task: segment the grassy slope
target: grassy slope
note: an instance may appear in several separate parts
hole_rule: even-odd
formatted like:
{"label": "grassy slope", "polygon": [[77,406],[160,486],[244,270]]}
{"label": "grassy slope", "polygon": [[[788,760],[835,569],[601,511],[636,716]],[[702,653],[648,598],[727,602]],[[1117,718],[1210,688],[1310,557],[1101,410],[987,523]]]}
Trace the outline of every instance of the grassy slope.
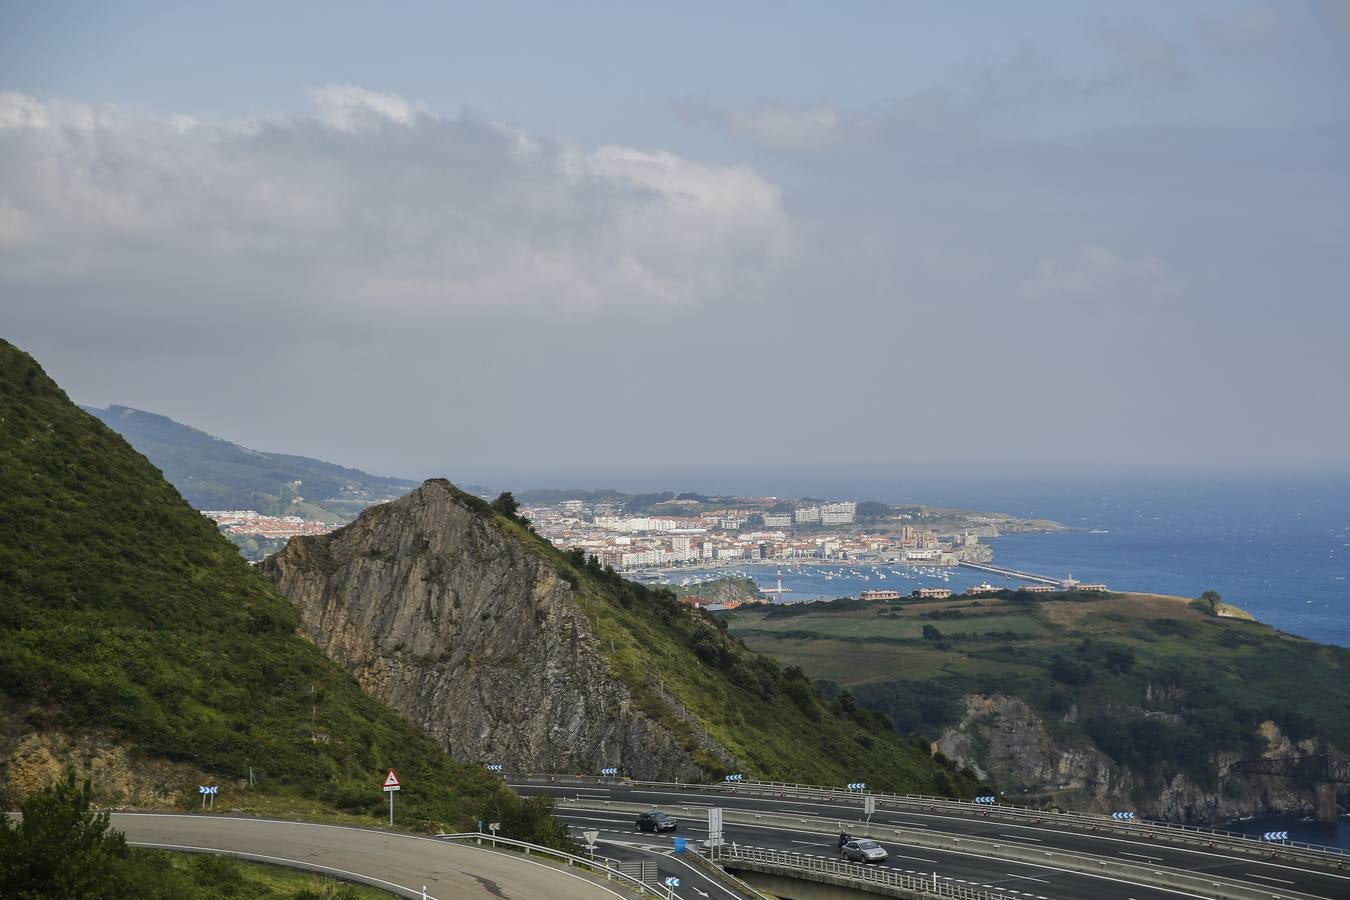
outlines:
{"label": "grassy slope", "polygon": [[[103,731],[146,754],[182,761],[225,779],[244,777],[252,764],[274,790],[303,794],[340,807],[378,815],[385,799],[377,784],[386,766],[398,766],[406,786],[399,797],[407,825],[417,819],[461,825],[484,809],[513,809],[519,802],[496,781],[477,769],[454,763],[408,723],[363,694],[352,678],[296,632],[297,614],[206,520],[183,500],[152,465],[115,433],[74,405],[29,356],[0,340],[0,713],[26,719],[26,727]],[[311,740],[311,721],[322,739]]]}
{"label": "grassy slope", "polygon": [[[675,694],[709,733],[748,765],[748,775],[779,780],[839,785],[860,779],[879,788],[973,795],[977,782],[896,736],[888,723],[861,709],[851,714],[838,703],[822,705],[804,679],[794,679],[772,660],[749,652],[739,641],[728,636],[714,617],[676,601],[669,592],[654,591],[583,563],[575,555],[562,552],[515,521],[496,515],[495,522],[551,561],[576,588],[580,604],[591,619],[614,672],[634,691],[645,709],[695,748],[693,730],[686,721],[671,714],[658,696],[662,690]],[[461,499],[488,515],[493,514],[482,501],[461,492]],[[715,759],[702,757],[711,774],[721,774]]]}
{"label": "grassy slope", "polygon": [[[883,604],[847,602],[799,607],[788,615],[747,607],[727,615],[731,630],[755,649],[803,667],[811,675],[852,689],[862,701],[890,713],[903,728],[935,733],[958,715],[957,697],[967,691],[1018,694],[1057,722],[1070,703],[1077,703],[1083,728],[1057,723],[1068,741],[1094,739],[1118,761],[1145,766],[1170,766],[1195,771],[1204,767],[1203,756],[1216,748],[1248,753],[1259,749],[1252,739],[1258,722],[1271,718],[1294,738],[1316,736],[1340,748],[1350,747],[1350,650],[1320,645],[1241,618],[1216,618],[1181,598],[1123,595],[1092,599],[906,601]],[[1145,722],[1144,709],[1180,715],[1180,723]],[[925,623],[939,629],[943,638],[924,640],[921,635]],[[1156,700],[1146,700],[1147,686],[1153,685]]]}

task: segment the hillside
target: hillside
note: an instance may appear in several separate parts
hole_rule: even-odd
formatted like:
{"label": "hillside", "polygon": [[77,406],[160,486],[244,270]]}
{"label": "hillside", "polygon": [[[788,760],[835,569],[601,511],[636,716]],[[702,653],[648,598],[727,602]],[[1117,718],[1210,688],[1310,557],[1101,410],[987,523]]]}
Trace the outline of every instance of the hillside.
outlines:
{"label": "hillside", "polygon": [[1234,759],[1305,752],[1315,745],[1350,748],[1350,651],[1278,632],[1221,603],[1214,610],[1184,598],[1132,595],[1006,593],[997,597],[870,603],[854,600],[773,608],[746,607],[725,615],[731,631],[754,649],[800,667],[831,690],[848,689],[862,704],[889,714],[904,732],[928,735],[953,759],[972,764],[1012,790],[1073,806],[1103,810],[1126,807],[1173,819],[1216,820],[1250,813],[1303,809],[1309,800],[1287,782],[1229,777],[1225,769]]}
{"label": "hillside", "polygon": [[971,794],[976,782],[929,752],[897,738],[886,720],[857,707],[847,696],[823,703],[801,673],[749,652],[711,617],[663,591],[628,581],[577,552],[562,553],[514,518],[443,480],[430,480],[404,498],[366,510],[355,522],[329,535],[297,537],[262,566],[267,574],[296,605],[309,634],[371,693],[425,729],[457,758],[539,772],[596,772],[610,765],[638,778],[689,779],[741,772],[753,777],[837,784],[859,781],[897,790]]}
{"label": "hillside", "polygon": [[[517,797],[481,770],[453,762],[420,732],[364,694],[350,677],[296,632],[297,612],[120,436],[75,406],[30,356],[0,340],[0,790],[6,803],[42,787],[67,764],[91,769],[104,799],[144,805],[193,804],[196,784],[221,783],[220,806],[261,804],[264,795],[303,799],[363,816],[379,816],[385,799],[378,786],[386,766],[398,767],[405,785],[400,798],[404,826],[418,822],[463,825],[485,812],[502,812],[509,828],[545,839],[559,839]],[[259,785],[246,788],[251,767]]]}
{"label": "hillside", "polygon": [[103,409],[84,407],[86,411],[117,432],[161,470],[168,481],[197,509],[251,509],[267,515],[293,515],[333,523],[349,521],[369,503],[397,497],[416,486],[417,482],[378,476],[303,456],[255,451],[153,413],[115,405]]}

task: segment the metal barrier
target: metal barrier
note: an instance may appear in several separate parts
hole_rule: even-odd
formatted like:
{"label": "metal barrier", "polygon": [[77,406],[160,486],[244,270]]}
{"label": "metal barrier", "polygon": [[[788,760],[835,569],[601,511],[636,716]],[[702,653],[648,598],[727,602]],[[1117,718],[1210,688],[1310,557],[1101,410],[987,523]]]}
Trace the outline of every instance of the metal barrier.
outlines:
{"label": "metal barrier", "polygon": [[[1310,900],[1314,895],[1216,876],[1201,870],[1188,870],[1050,848],[1043,846],[946,833],[930,829],[878,823],[859,824],[852,828],[856,835],[879,840],[896,840],[912,846],[998,859],[1151,885],[1218,900]],[[833,835],[838,829],[838,820],[796,813],[764,813],[728,807],[723,810],[724,824],[758,825]],[[618,812],[635,812],[649,807],[643,804],[601,799],[580,801],[565,797],[560,800],[565,805],[599,803],[604,809]]]}
{"label": "metal barrier", "polygon": [[993,900],[1007,896],[932,877],[916,876],[892,868],[873,866],[782,850],[725,844],[719,847],[703,849],[710,861],[722,866],[741,864],[769,867],[783,871],[793,877],[810,879],[809,875],[828,876],[834,879],[844,879],[858,886],[897,888],[918,896],[956,900]]}
{"label": "metal barrier", "polygon": [[[1212,848],[1220,846],[1256,857],[1270,858],[1279,857],[1326,866],[1341,871],[1350,868],[1350,850],[1296,841],[1271,842],[1239,833],[1186,825],[1135,820],[1115,820],[1108,816],[997,805],[985,805],[929,795],[872,793],[879,808],[907,811],[948,811],[972,818],[996,819],[1090,832],[1110,832],[1153,840],[1174,841]],[[747,781],[711,784],[656,782],[594,778],[577,782],[672,789],[717,794],[742,794],[805,799],[838,801],[863,798],[864,792],[791,783]],[[520,778],[538,778],[521,774]]]}
{"label": "metal barrier", "polygon": [[[568,868],[581,867],[598,876],[603,875],[607,881],[617,881],[624,886],[637,891],[641,895],[651,894],[661,896],[669,894],[669,890],[659,885],[651,884],[620,869],[618,861],[605,858],[600,861],[594,860],[535,844],[479,832],[463,833],[441,833],[436,836],[442,839],[463,841],[474,840],[480,845],[487,841],[495,850],[499,845],[522,851],[527,855],[538,855],[567,863]],[[645,865],[641,872],[646,872]]]}

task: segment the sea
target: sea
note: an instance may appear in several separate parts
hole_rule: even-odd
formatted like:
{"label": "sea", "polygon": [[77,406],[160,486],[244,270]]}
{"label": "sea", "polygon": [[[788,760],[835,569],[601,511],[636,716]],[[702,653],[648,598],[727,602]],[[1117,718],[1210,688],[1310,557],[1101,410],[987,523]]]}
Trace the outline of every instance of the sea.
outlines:
{"label": "sea", "polygon": [[[1325,643],[1350,647],[1350,471],[1296,474],[1248,473],[1129,474],[1113,476],[1042,475],[1018,479],[948,476],[915,482],[899,479],[809,484],[801,493],[965,508],[1056,520],[1074,529],[1067,532],[1007,535],[991,540],[996,564],[1035,573],[1107,584],[1113,589],[1196,597],[1210,589],[1277,629]],[[862,590],[888,588],[908,592],[921,585],[950,586],[955,591],[983,582],[1006,583],[974,569],[852,564],[836,565],[790,565],[780,571],[787,601],[855,596]],[[1350,818],[1330,827],[1292,816],[1232,822],[1223,827],[1253,835],[1286,830],[1293,840],[1350,849]],[[702,579],[732,572],[752,577],[763,587],[774,587],[778,574],[773,567],[746,566],[722,571],[673,571],[660,576],[667,580]]]}
{"label": "sea", "polygon": [[[922,482],[832,484],[833,491],[814,494],[993,511],[1062,522],[1073,531],[1006,535],[990,540],[995,564],[1034,573],[1107,584],[1111,589],[1197,597],[1208,589],[1278,629],[1322,642],[1350,647],[1350,470],[1307,474],[1055,476],[1020,479],[935,478]],[[862,590],[888,588],[906,591],[928,584],[963,589],[985,581],[1000,585],[1007,582],[973,569],[901,566],[792,564],[781,569],[786,600],[855,596]],[[756,579],[764,588],[776,585],[774,567],[747,566],[734,569],[667,572],[666,580],[705,579],[734,571]]]}

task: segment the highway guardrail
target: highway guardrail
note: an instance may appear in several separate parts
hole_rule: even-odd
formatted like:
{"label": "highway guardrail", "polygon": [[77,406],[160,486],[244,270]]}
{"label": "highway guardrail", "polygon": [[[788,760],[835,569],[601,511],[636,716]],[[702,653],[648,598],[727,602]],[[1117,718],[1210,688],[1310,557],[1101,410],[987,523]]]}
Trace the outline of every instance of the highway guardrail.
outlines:
{"label": "highway guardrail", "polygon": [[[1319,866],[1338,871],[1350,870],[1350,851],[1340,848],[1294,841],[1270,842],[1248,835],[1196,826],[1137,820],[1116,820],[1109,816],[998,805],[988,805],[928,795],[871,793],[879,807],[899,811],[954,812],[968,818],[997,820],[1090,833],[1111,833],[1212,849],[1221,848],[1264,860],[1282,859]],[[867,792],[789,783],[748,781],[709,784],[553,776],[570,780],[552,784],[602,784],[670,789],[724,795],[744,795],[831,801],[860,800]],[[518,779],[540,779],[538,775],[518,775]]]}
{"label": "highway guardrail", "polygon": [[[1214,900],[1317,900],[1317,896],[1290,890],[1277,891],[1266,886],[1163,866],[1151,865],[1086,854],[977,837],[958,836],[930,830],[892,825],[855,823],[848,826],[853,834],[879,840],[894,840],[908,845],[1014,862],[1182,891]],[[840,830],[837,818],[775,813],[760,813],[727,807],[722,812],[723,822],[729,824],[756,825],[834,835]],[[594,805],[610,811],[634,813],[649,809],[652,805],[593,798],[574,799],[563,797],[560,802],[572,808],[587,808]]]}
{"label": "highway guardrail", "polygon": [[738,867],[748,870],[861,888],[876,892],[889,887],[891,896],[933,898],[944,900],[1001,900],[1007,895],[944,880],[911,874],[892,868],[874,866],[783,850],[734,844],[724,844],[718,847],[700,849],[709,861],[721,866]]}
{"label": "highway guardrail", "polygon": [[500,846],[524,852],[526,856],[535,855],[566,863],[569,868],[583,868],[598,876],[603,875],[607,881],[615,881],[641,895],[651,894],[662,897],[670,892],[662,886],[649,883],[620,871],[610,859],[594,860],[539,845],[480,832],[463,833],[441,833],[436,837],[450,841],[474,841],[480,845],[487,843],[495,849]]}

